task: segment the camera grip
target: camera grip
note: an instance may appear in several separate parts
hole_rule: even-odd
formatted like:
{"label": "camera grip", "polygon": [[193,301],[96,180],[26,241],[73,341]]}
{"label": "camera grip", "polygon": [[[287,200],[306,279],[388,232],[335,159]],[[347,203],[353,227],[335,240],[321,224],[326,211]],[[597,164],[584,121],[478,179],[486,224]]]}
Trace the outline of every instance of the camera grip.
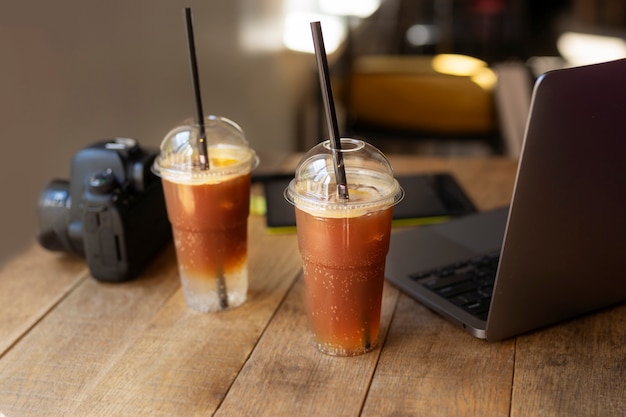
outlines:
{"label": "camera grip", "polygon": [[92,274],[96,279],[104,281],[123,281],[130,278],[128,260],[124,258],[126,253],[122,219],[118,211],[106,206],[87,206],[83,212],[84,240],[86,259]]}

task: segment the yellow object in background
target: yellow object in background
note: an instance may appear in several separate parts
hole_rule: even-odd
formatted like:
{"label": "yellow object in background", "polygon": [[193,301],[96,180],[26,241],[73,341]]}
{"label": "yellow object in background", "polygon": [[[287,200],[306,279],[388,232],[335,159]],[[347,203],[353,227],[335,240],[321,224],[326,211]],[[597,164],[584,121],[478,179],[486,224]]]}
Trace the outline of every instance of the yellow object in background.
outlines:
{"label": "yellow object in background", "polygon": [[396,129],[441,134],[484,134],[494,130],[496,122],[492,90],[496,83],[496,75],[483,61],[463,55],[413,56],[385,56],[377,55],[360,57],[355,60],[350,82],[348,105],[350,116],[355,124],[364,124]]}

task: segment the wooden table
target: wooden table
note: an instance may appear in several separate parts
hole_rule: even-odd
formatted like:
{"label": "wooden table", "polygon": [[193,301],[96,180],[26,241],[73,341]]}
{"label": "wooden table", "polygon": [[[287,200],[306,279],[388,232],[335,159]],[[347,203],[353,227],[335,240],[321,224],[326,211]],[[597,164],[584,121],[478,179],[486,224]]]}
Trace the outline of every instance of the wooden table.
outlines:
{"label": "wooden table", "polygon": [[[381,346],[368,354],[350,358],[334,358],[319,353],[310,345],[303,303],[301,266],[295,235],[272,235],[265,232],[263,217],[251,215],[249,254],[250,284],[249,301],[240,308],[217,314],[197,314],[185,306],[177,275],[173,246],[169,245],[138,279],[122,284],[104,284],[91,278],[83,260],[67,255],[48,252],[35,245],[0,270],[0,416],[318,416],[626,416],[626,306],[617,307],[496,344],[475,339],[389,285],[384,288]],[[500,158],[437,159],[399,156],[391,158],[396,172],[450,171],[458,178],[481,210],[493,208],[509,202],[515,174],[516,161]],[[285,167],[293,167],[294,161],[286,161]]]}

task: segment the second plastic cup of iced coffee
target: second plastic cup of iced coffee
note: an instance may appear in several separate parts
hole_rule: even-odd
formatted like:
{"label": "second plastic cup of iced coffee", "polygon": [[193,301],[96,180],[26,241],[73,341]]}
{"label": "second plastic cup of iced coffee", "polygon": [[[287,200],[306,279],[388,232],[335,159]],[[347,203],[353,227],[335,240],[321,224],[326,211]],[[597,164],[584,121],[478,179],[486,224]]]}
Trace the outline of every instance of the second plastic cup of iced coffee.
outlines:
{"label": "second plastic cup of iced coffee", "polygon": [[160,151],[152,170],[162,178],[168,216],[171,223],[181,283],[187,305],[192,309],[203,312],[214,312],[238,306],[246,301],[248,286],[247,255],[247,222],[249,211],[251,172],[258,163],[258,157],[249,146],[242,130],[237,124],[223,117],[207,116],[205,122],[206,142],[208,154],[208,168],[200,166],[198,154],[200,130],[191,120],[168,133],[162,142]]}
{"label": "second plastic cup of iced coffee", "polygon": [[[285,191],[285,198],[295,206],[299,247],[302,256],[306,299],[309,323],[317,348],[328,355],[351,356],[364,353],[376,347],[379,332],[385,263],[389,245],[393,206],[402,199],[404,192],[395,179],[389,162],[378,149],[361,140],[342,138],[340,151],[334,151],[329,140],[317,145],[304,156],[296,169],[295,177]],[[338,196],[333,156],[333,152],[342,152],[348,188],[348,199]]]}

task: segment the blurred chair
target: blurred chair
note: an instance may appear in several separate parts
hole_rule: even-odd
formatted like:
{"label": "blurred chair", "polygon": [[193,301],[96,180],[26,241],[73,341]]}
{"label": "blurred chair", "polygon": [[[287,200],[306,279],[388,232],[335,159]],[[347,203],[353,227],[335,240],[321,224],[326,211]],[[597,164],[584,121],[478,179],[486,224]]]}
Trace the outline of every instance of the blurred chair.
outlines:
{"label": "blurred chair", "polygon": [[410,132],[416,137],[454,138],[490,136],[498,129],[493,94],[497,74],[482,61],[468,56],[446,54],[431,56],[398,56],[374,55],[357,57],[353,62],[343,94],[346,108],[346,124],[351,129],[373,128],[394,131]]}
{"label": "blurred chair", "polygon": [[442,54],[432,56],[410,55],[370,55],[355,57],[342,92],[345,109],[347,131],[368,134],[372,129],[386,133],[391,137],[402,131],[403,140],[418,140],[427,138],[434,141],[481,139],[496,152],[518,157],[530,100],[530,80],[523,64],[499,64],[493,69],[479,59],[463,55]]}

